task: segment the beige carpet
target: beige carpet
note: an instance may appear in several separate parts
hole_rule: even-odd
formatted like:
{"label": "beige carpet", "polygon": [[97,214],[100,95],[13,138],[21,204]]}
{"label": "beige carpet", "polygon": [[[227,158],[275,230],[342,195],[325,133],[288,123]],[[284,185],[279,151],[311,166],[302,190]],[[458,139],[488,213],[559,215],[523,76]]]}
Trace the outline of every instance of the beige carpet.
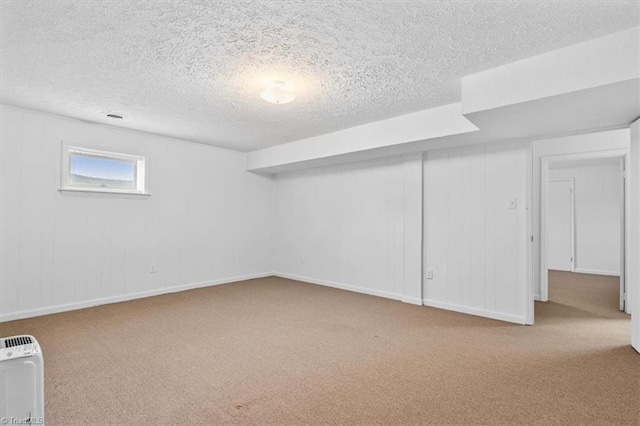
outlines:
{"label": "beige carpet", "polygon": [[[596,298],[562,300],[568,293],[554,277],[551,284],[552,303],[536,306],[537,324],[531,328],[276,278],[261,279],[1,324],[0,335],[33,333],[44,347],[46,382],[46,413],[49,424],[421,424],[638,424],[640,420],[640,356],[630,346],[630,324],[627,316],[616,312],[614,307],[604,311],[590,307]],[[566,286],[580,286],[573,275]],[[604,294],[616,291],[610,284]]]}

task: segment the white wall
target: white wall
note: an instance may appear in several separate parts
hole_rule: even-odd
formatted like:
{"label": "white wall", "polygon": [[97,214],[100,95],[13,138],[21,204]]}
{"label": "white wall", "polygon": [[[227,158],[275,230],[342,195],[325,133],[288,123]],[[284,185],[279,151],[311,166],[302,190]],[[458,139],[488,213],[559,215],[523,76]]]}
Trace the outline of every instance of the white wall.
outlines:
{"label": "white wall", "polygon": [[276,177],[275,251],[276,255],[276,270],[279,275],[401,300],[403,294],[404,242],[404,162],[402,157],[391,158],[282,174]]}
{"label": "white wall", "polygon": [[[616,164],[607,164],[549,169],[549,179],[574,178],[575,218],[575,272],[611,275],[619,275],[621,261],[620,242],[621,218],[620,205],[621,199],[620,166]],[[560,263],[550,258],[549,265]],[[554,209],[550,203],[549,210]]]}
{"label": "white wall", "polygon": [[[280,174],[276,179],[276,226],[275,231],[276,269],[278,275],[400,300],[439,307],[521,323],[526,322],[526,288],[527,212],[525,208],[529,143],[510,143],[427,153],[427,159],[423,165],[422,155],[391,158]],[[422,224],[426,224],[426,240],[434,261],[425,263],[435,270],[436,280],[425,285],[425,296],[422,290]],[[509,209],[509,201],[517,198],[517,209]]]}
{"label": "white wall", "polygon": [[[425,204],[424,214],[425,232],[425,245],[424,270],[433,270],[433,279],[424,279],[424,304],[521,323],[527,323],[527,211],[526,207],[529,143],[512,143],[432,152],[426,153],[424,174]],[[510,201],[515,201],[515,208],[511,208]]]}
{"label": "white wall", "polygon": [[[527,320],[525,257],[526,247],[518,245],[527,240],[526,211],[527,143],[515,143],[429,152],[424,165],[426,253],[443,252],[446,257],[427,261],[435,279],[422,289],[421,261],[423,174],[421,154],[280,174],[275,180],[243,171],[246,157],[242,153],[2,106],[0,110],[1,203],[0,319],[5,320],[268,274],[274,269],[282,275],[416,303],[423,299],[426,304],[519,322]],[[61,145],[62,141],[126,152],[144,152],[150,161],[150,199],[77,196],[64,196],[59,193]],[[629,129],[535,141],[534,145],[534,189],[539,197],[540,159],[545,156],[629,147]],[[445,195],[432,182],[443,178],[448,188],[446,203],[432,200]],[[447,213],[442,228],[433,225],[433,215],[442,215],[446,205]],[[517,198],[517,210],[507,209],[510,199]],[[158,273],[149,274],[149,263],[157,264]],[[539,211],[536,205],[534,226],[539,226]],[[440,250],[444,233],[448,239],[445,249]]]}
{"label": "white wall", "polygon": [[[0,114],[1,199],[2,205],[1,230],[0,321],[164,292],[189,287],[242,279],[271,272],[272,268],[271,248],[272,242],[273,184],[272,179],[245,172],[245,154],[148,134],[78,121],[1,105]],[[81,146],[94,146],[122,152],[141,152],[147,156],[150,169],[150,197],[146,199],[62,195],[58,190],[60,185],[61,144],[62,140]],[[150,263],[157,264],[157,273],[149,274]]]}
{"label": "white wall", "polygon": [[553,159],[554,157],[571,155],[578,156],[588,153],[601,153],[605,151],[621,151],[628,150],[630,145],[630,130],[626,128],[599,132],[534,140],[532,145],[533,159],[533,232],[534,240],[533,273],[534,294],[536,299],[541,299],[541,282],[543,278],[540,273],[542,249],[541,244],[541,167],[543,159]]}

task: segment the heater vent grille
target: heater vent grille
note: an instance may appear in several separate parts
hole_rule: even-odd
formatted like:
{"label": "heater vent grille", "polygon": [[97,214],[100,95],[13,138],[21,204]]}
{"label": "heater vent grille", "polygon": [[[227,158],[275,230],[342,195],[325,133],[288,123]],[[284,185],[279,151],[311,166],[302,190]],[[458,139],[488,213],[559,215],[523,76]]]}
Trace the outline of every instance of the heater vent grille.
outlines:
{"label": "heater vent grille", "polygon": [[22,345],[29,344],[33,343],[31,337],[27,336],[16,336],[18,337],[14,337],[5,339],[5,347],[9,348],[10,347],[20,346]]}

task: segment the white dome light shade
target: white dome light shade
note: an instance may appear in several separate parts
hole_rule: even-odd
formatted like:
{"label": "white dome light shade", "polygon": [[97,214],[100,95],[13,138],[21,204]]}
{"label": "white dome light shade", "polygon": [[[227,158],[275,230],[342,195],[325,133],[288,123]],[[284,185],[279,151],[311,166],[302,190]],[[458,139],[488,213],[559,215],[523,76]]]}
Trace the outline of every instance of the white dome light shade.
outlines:
{"label": "white dome light shade", "polygon": [[293,92],[285,88],[285,83],[282,81],[272,81],[264,91],[260,93],[260,97],[264,100],[271,103],[276,104],[284,104],[288,103],[292,101],[296,98]]}

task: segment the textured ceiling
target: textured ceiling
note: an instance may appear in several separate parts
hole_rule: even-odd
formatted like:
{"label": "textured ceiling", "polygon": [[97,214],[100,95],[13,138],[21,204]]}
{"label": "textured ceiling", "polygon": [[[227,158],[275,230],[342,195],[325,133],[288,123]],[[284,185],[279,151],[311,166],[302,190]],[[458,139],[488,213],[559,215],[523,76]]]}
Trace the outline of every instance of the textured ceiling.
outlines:
{"label": "textured ceiling", "polygon": [[[319,1],[307,2],[249,1],[48,1],[1,1],[0,102],[240,150],[257,149],[458,101],[461,76],[639,25],[640,7],[637,2],[513,2]],[[298,98],[288,105],[270,105],[258,97],[268,79],[284,80],[294,86]],[[122,113],[126,120],[114,122],[103,117],[108,112]]]}

